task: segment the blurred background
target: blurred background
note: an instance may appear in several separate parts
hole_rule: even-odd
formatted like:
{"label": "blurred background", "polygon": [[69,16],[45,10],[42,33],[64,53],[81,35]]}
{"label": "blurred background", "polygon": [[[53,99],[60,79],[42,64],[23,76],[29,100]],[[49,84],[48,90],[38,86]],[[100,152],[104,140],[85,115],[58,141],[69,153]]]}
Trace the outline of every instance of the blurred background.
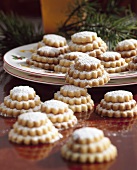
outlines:
{"label": "blurred background", "polygon": [[[20,15],[24,16],[37,17],[41,17],[41,11],[40,4],[40,0],[0,0],[0,10],[2,10],[7,13],[11,11],[13,11]],[[129,4],[130,4],[133,11],[133,12],[137,13],[137,1],[133,0],[120,0],[120,4],[125,6]],[[104,5],[104,8],[108,0],[98,0],[101,1],[103,7]],[[60,6],[59,0],[57,0],[58,4],[55,4]],[[51,2],[54,0],[43,0],[46,1],[51,1]],[[65,3],[66,0],[64,0]]]}

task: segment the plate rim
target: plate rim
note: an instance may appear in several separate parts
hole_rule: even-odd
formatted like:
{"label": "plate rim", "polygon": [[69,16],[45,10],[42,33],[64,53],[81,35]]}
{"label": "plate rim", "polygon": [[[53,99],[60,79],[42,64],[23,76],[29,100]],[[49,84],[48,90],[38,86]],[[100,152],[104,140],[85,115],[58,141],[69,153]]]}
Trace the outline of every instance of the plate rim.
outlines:
{"label": "plate rim", "polygon": [[[26,70],[22,68],[17,67],[12,64],[11,65],[8,61],[8,57],[7,57],[10,53],[15,51],[17,50],[21,51],[22,47],[24,51],[25,49],[23,48],[27,48],[27,51],[29,47],[33,48],[37,45],[38,41],[37,43],[33,43],[20,46],[12,49],[5,53],[3,59],[5,63],[11,67],[16,70],[20,70],[19,71],[31,74],[47,77],[49,77],[62,78],[60,79],[65,78],[65,74],[61,73],[50,72],[43,69],[45,72],[46,73],[41,73],[36,71],[30,70]],[[129,78],[137,77],[137,71],[132,71],[130,72],[132,73],[128,73],[131,71],[129,71],[125,72],[116,73],[108,74],[110,75],[110,79],[118,79],[127,78],[131,77]]]}

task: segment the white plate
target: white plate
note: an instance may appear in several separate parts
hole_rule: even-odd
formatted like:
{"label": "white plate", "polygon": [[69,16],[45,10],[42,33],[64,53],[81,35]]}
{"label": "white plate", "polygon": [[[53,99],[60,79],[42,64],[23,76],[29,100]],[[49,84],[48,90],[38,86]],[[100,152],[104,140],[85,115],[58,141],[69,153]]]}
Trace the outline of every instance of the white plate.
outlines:
{"label": "white plate", "polygon": [[[4,67],[3,67],[5,71],[13,76],[26,80],[34,82],[42,83],[47,84],[58,85],[62,85],[66,84],[65,81],[65,79],[63,78],[47,77],[42,76],[38,75],[34,75],[34,74],[27,73],[14,69],[8,65],[9,64],[4,63]],[[117,86],[121,86],[128,85],[137,84],[137,77],[132,77],[134,78],[128,78],[117,80],[113,79],[109,81],[106,85],[102,86],[98,86],[101,87],[106,87]]]}
{"label": "white plate", "polygon": [[40,83],[46,84],[59,85],[64,85],[65,83],[65,82],[64,78],[61,79],[53,77],[46,77],[38,75],[36,75],[28,73],[23,72],[15,69],[11,67],[5,63],[4,62],[4,66],[3,67],[6,72],[15,77],[30,81]]}
{"label": "white plate", "polygon": [[[4,62],[10,66],[11,67],[19,71],[24,72],[30,74],[41,76],[50,77],[59,78],[61,79],[65,77],[65,74],[60,74],[46,70],[42,69],[32,66],[28,66],[26,63],[26,59],[30,58],[34,49],[37,45],[37,43],[33,43],[35,44],[30,44],[22,46],[19,47],[11,50],[4,55]],[[126,71],[128,72],[124,72],[118,73],[110,74],[110,78],[112,79],[116,79],[131,78],[137,77],[137,72],[135,71]]]}

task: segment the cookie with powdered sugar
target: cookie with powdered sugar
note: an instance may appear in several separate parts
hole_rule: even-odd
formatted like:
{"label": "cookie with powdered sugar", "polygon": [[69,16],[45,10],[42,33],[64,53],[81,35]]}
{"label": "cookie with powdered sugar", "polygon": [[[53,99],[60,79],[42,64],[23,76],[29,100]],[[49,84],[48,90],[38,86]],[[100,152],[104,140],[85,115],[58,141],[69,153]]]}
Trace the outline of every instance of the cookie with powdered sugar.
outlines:
{"label": "cookie with powdered sugar", "polygon": [[39,96],[38,95],[37,96],[35,91],[32,87],[26,86],[17,86],[10,90],[10,95],[9,95],[4,98],[4,102],[0,104],[0,113],[2,116],[9,117],[16,117],[21,114],[27,112],[36,112],[40,110],[41,106],[41,101]]}
{"label": "cookie with powdered sugar", "polygon": [[133,96],[131,92],[123,90],[115,90],[117,91],[113,91],[107,92],[104,96],[104,100],[103,98],[97,106],[96,109],[96,113],[102,116],[113,117],[119,118],[120,117],[135,117],[137,114],[137,106],[136,102],[133,98]]}
{"label": "cookie with powdered sugar", "polygon": [[62,36],[54,34],[48,34],[43,36],[43,40],[44,44],[49,46],[56,47],[62,47],[66,45],[67,43],[66,38]]}
{"label": "cookie with powdered sugar", "polygon": [[102,53],[103,54],[97,56],[97,57],[101,62],[101,63],[104,67],[107,72],[110,73],[115,73],[120,72],[127,71],[128,64],[126,62],[124,58],[122,58],[120,53],[111,51],[109,51]]}
{"label": "cookie with powdered sugar", "polygon": [[115,159],[117,155],[117,148],[113,145],[109,139],[110,138],[104,137],[103,131],[99,129],[91,127],[86,127],[82,128],[75,130],[68,140],[65,145],[63,145],[61,149],[61,156],[67,160],[74,162],[87,163],[93,163],[97,162],[99,163],[108,162]]}
{"label": "cookie with powdered sugar", "polygon": [[13,129],[11,129],[8,136],[9,136],[9,140],[14,143],[21,144],[29,145],[31,144],[36,145],[40,143],[53,143],[60,139],[62,136],[58,131],[53,125],[52,123],[44,113],[38,112],[28,112],[30,113],[25,113],[19,116],[17,122],[13,125]]}
{"label": "cookie with powdered sugar", "polygon": [[62,101],[68,104],[70,109],[74,111],[72,112],[85,112],[93,110],[94,106],[94,102],[91,98],[91,96],[87,93],[87,89],[78,87],[73,85],[65,85],[60,88],[60,91],[58,91],[55,93],[54,94],[54,99],[61,101]]}
{"label": "cookie with powdered sugar", "polygon": [[73,111],[70,108],[69,110],[68,104],[67,104],[63,102],[58,100],[53,99],[51,100],[46,101],[42,104],[41,108],[41,112],[45,113],[50,120],[51,120],[55,127],[61,130],[66,129],[73,127],[77,124],[77,120],[76,116],[75,116]]}
{"label": "cookie with powdered sugar", "polygon": [[75,43],[80,44],[78,43],[83,43],[83,44],[92,42],[92,41],[97,39],[97,33],[96,32],[86,31],[82,31],[80,32],[75,33],[71,36],[71,40]]}

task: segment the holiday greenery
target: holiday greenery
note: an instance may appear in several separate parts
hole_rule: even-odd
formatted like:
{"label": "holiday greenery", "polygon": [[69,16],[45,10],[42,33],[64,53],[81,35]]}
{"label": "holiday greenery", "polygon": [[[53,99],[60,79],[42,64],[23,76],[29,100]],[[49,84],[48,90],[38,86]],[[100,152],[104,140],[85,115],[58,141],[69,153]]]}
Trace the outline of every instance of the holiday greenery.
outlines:
{"label": "holiday greenery", "polygon": [[[113,49],[118,42],[127,38],[136,38],[137,34],[137,22],[135,18],[136,17],[129,6],[127,7],[119,7],[120,0],[117,1],[113,0],[108,0],[106,6],[102,5],[101,1],[83,0],[74,0],[72,4],[69,5],[68,16],[65,22],[61,26],[55,34],[60,34],[64,36],[69,40],[72,34],[80,31],[84,31],[84,30],[97,32],[98,36],[99,36],[109,45],[109,50]],[[0,11],[0,56],[2,56],[9,50],[19,46],[40,41],[42,39],[43,35],[42,29],[42,25],[37,25],[17,15],[13,13],[9,14],[6,14]]]}
{"label": "holiday greenery", "polygon": [[107,44],[108,42],[109,50],[112,50],[118,42],[127,38],[136,38],[137,32],[137,22],[135,19],[135,15],[132,11],[130,7],[131,6],[123,7],[119,7],[120,1],[110,0],[108,0],[108,1],[105,7],[101,3],[101,1],[81,0],[77,0],[72,2],[74,3],[72,4],[71,5],[68,14],[68,18],[66,20],[59,29],[60,34],[64,35],[65,37],[70,38],[70,37],[73,33],[86,30],[91,31],[97,32],[98,36],[100,36]]}
{"label": "holiday greenery", "polygon": [[21,17],[12,13],[7,15],[1,11],[0,12],[0,56],[2,56],[9,50],[19,46],[27,44],[36,42],[42,39],[43,34],[42,31],[42,26],[40,25],[35,25],[29,21],[28,21]]}

